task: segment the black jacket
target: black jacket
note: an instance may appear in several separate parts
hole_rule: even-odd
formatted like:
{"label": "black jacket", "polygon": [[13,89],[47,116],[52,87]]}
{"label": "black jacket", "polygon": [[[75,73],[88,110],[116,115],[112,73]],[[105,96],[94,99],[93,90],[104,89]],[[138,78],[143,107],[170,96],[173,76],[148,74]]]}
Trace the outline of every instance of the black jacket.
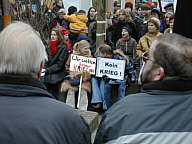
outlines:
{"label": "black jacket", "polygon": [[3,144],[91,144],[90,135],[88,126],[84,119],[73,109],[65,104],[54,99],[47,91],[44,86],[37,79],[33,79],[31,75],[0,75],[0,116],[1,114],[0,123],[0,143]]}
{"label": "black jacket", "polygon": [[51,84],[55,84],[59,83],[63,80],[67,73],[65,69],[65,65],[67,61],[69,54],[67,49],[67,45],[65,44],[59,44],[57,47],[58,50],[56,54],[52,56],[50,54],[50,46],[47,51],[48,55],[48,60],[46,64],[45,82],[46,83]]}
{"label": "black jacket", "polygon": [[108,28],[107,32],[110,33],[111,33],[111,39],[114,45],[115,46],[116,46],[116,42],[121,38],[122,38],[122,29],[124,26],[128,27],[129,31],[129,33],[133,39],[134,38],[137,42],[138,38],[138,31],[137,31],[135,23],[133,22],[119,21],[119,22],[114,24],[110,27]]}
{"label": "black jacket", "polygon": [[114,144],[175,144],[191,144],[192,138],[192,81],[173,80],[168,80],[166,81],[154,82],[144,85],[142,93],[135,94],[133,95],[129,95],[123,99],[112,106],[104,115],[96,135],[95,144],[101,144],[105,143]]}

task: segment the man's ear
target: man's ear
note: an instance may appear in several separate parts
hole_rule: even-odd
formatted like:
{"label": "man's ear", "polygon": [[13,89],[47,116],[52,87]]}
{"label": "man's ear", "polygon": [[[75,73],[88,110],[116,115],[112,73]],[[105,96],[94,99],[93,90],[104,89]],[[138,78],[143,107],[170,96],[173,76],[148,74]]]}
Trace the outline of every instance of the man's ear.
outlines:
{"label": "man's ear", "polygon": [[44,67],[44,61],[42,61],[40,67],[40,71],[38,73],[38,78],[40,79],[41,78],[41,74],[42,70]]}
{"label": "man's ear", "polygon": [[159,81],[163,79],[165,75],[164,70],[164,68],[163,67],[159,67],[154,70],[152,80],[155,81]]}

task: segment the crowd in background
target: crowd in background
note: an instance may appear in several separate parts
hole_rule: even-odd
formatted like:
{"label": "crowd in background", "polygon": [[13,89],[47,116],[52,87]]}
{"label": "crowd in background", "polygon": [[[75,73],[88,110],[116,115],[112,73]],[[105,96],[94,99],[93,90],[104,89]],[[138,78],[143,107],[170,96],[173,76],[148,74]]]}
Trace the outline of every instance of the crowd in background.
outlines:
{"label": "crowd in background", "polygon": [[[83,76],[82,89],[87,92],[87,96],[84,100],[84,110],[103,111],[107,110],[113,103],[112,97],[114,88],[117,88],[117,92],[115,97],[119,100],[125,97],[127,88],[133,83],[139,80],[138,84],[142,83],[136,71],[142,70],[142,66],[144,63],[142,59],[143,54],[150,49],[152,43],[156,37],[166,33],[173,33],[174,17],[175,17],[172,3],[167,4],[164,8],[166,12],[162,14],[157,7],[157,3],[146,1],[145,3],[137,5],[137,7],[133,9],[133,4],[130,2],[125,3],[125,8],[121,9],[118,3],[114,1],[114,13],[106,13],[106,37],[105,44],[98,47],[96,47],[97,19],[98,12],[95,7],[90,7],[86,15],[86,10],[77,10],[77,7],[71,6],[66,10],[62,1],[60,0],[56,0],[52,11],[48,11],[51,18],[50,27],[50,41],[48,45],[46,45],[48,56],[48,60],[44,68],[45,69],[44,74],[45,74],[42,78],[42,82],[46,85],[49,91],[58,99],[70,104],[72,102],[74,107],[77,108],[78,87],[80,83],[80,77]],[[97,57],[126,60],[125,75],[124,80],[117,80],[111,79],[106,76],[99,78],[86,72],[70,72],[69,67],[71,58],[70,54],[74,54],[89,57]],[[75,97],[71,100],[71,98],[67,96],[69,88],[75,93]]]}

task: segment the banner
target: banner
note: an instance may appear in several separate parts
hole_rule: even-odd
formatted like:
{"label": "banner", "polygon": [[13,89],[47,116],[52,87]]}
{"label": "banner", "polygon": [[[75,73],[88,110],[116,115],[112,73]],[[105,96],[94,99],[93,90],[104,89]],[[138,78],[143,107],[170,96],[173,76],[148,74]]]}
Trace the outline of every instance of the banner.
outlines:
{"label": "banner", "polygon": [[96,59],[97,58],[90,58],[77,55],[73,55],[72,53],[71,58],[70,67],[70,71],[82,72],[85,71],[89,72],[91,74],[95,75]]}
{"label": "banner", "polygon": [[99,77],[103,77],[101,76],[105,75],[112,79],[118,79],[123,80],[124,78],[125,62],[124,60],[120,60],[105,58],[99,58],[101,57],[97,58],[97,63],[96,76]]}

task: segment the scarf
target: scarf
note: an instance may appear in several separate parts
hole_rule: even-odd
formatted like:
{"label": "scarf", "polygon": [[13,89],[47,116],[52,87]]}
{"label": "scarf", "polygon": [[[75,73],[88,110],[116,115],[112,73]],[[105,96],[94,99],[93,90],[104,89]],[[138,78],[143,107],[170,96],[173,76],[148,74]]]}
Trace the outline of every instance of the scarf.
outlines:
{"label": "scarf", "polygon": [[55,41],[50,41],[50,54],[51,56],[56,54],[57,50],[58,50],[56,46],[58,45],[59,41],[57,40]]}
{"label": "scarf", "polygon": [[67,40],[67,48],[70,53],[72,51],[71,44],[69,40]]}
{"label": "scarf", "polygon": [[124,37],[123,40],[128,41],[130,39],[128,37]]}

